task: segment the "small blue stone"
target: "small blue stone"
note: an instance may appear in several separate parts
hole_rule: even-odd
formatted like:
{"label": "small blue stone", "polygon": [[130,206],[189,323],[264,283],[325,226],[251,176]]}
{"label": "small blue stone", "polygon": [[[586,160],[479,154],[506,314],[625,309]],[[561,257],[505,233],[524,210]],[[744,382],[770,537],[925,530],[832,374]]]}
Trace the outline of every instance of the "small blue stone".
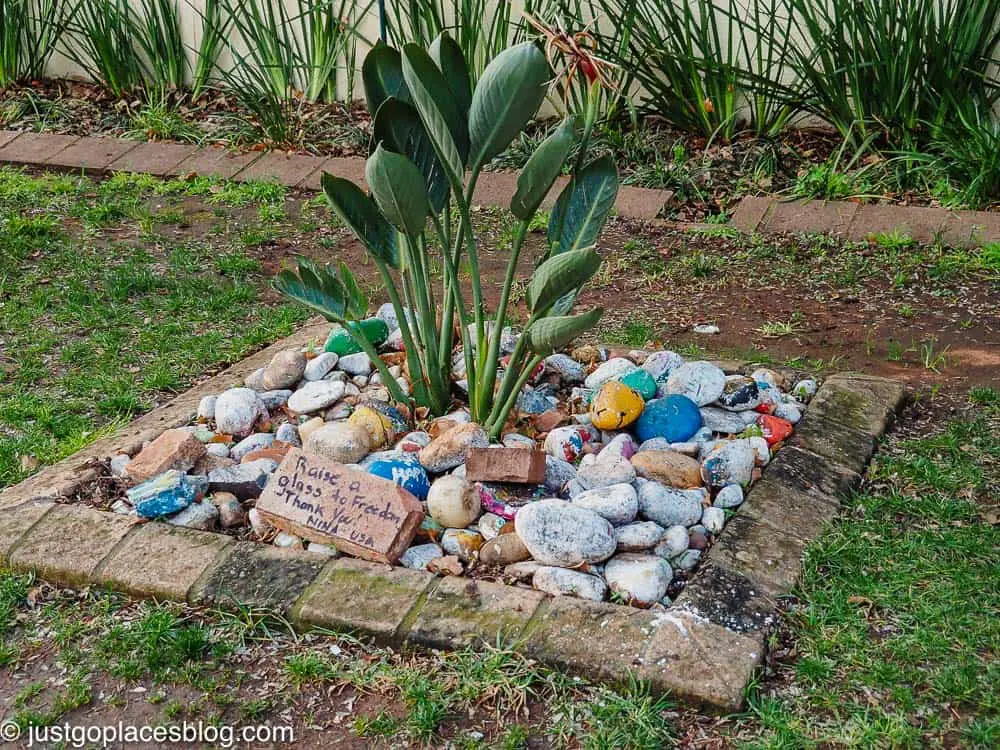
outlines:
{"label": "small blue stone", "polygon": [[188,507],[193,501],[198,493],[199,485],[188,481],[187,475],[177,470],[169,470],[129,490],[127,494],[138,515],[147,518],[157,518],[175,513]]}
{"label": "small blue stone", "polygon": [[416,458],[412,459],[379,459],[372,462],[367,468],[370,474],[392,481],[415,496],[420,500],[425,500],[430,488],[430,481],[426,471]]}
{"label": "small blue stone", "polygon": [[519,396],[517,402],[517,408],[523,414],[541,414],[553,408],[552,403],[543,395],[536,390],[522,392]]}
{"label": "small blue stone", "polygon": [[702,416],[696,403],[686,396],[673,394],[647,403],[635,426],[635,433],[640,442],[661,437],[672,443],[688,441],[702,425]]}

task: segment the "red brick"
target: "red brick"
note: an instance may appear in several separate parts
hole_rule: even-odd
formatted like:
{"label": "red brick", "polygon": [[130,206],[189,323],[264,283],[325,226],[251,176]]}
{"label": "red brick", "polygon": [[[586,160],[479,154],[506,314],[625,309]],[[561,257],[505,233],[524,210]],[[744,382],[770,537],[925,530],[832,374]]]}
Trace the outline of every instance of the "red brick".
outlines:
{"label": "red brick", "polygon": [[48,158],[53,156],[79,140],[78,136],[51,134],[24,133],[11,140],[0,149],[0,161],[16,164],[41,164]]}
{"label": "red brick", "polygon": [[148,174],[160,177],[165,177],[179,174],[177,167],[185,160],[199,150],[195,145],[147,142],[141,143],[131,150],[111,163],[108,167],[108,171],[122,171]]}
{"label": "red brick", "polygon": [[82,137],[71,145],[45,159],[44,163],[49,166],[53,166],[69,168],[80,168],[92,171],[103,171],[114,161],[138,146],[137,142],[123,139],[103,137]]}
{"label": "red brick", "polygon": [[191,173],[204,176],[212,176],[222,179],[230,179],[261,157],[261,153],[257,152],[241,153],[234,153],[222,147],[207,147],[199,149],[183,160],[176,168],[176,174],[181,175],[186,175]]}
{"label": "red brick", "polygon": [[126,467],[126,471],[133,480],[143,482],[171,469],[187,471],[207,452],[205,446],[189,432],[181,429],[172,429],[164,432],[139,453]]}
{"label": "red brick", "polygon": [[806,202],[776,202],[761,228],[773,233],[783,232],[845,234],[858,209],[858,205],[850,202],[813,200]]}
{"label": "red brick", "polygon": [[466,464],[466,476],[469,481],[522,483],[527,484],[538,484],[544,481],[546,466],[545,451],[516,448],[473,448],[469,449]]}
{"label": "red brick", "polygon": [[234,178],[242,181],[251,180],[265,180],[292,187],[302,182],[320,167],[324,160],[320,157],[281,154],[272,152],[264,155],[238,173]]}

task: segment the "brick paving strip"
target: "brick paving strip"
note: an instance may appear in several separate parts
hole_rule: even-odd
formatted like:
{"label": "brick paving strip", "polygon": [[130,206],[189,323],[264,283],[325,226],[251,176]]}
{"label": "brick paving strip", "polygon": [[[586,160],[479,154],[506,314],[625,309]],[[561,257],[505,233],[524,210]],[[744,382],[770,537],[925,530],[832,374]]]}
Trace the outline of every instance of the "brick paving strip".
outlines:
{"label": "brick paving strip", "polygon": [[[221,147],[200,147],[184,144],[144,142],[108,137],[75,136],[0,130],[0,163],[102,174],[120,171],[151,174],[158,177],[175,177],[195,174],[237,180],[270,180],[289,187],[307,190],[319,190],[321,175],[326,172],[358,182],[364,182],[364,159],[356,158],[292,155],[275,152],[233,153]],[[653,220],[673,195],[672,191],[620,186],[616,204],[618,216],[643,220]],[[516,175],[508,172],[487,172],[480,176],[474,198],[481,204],[506,207],[516,187]],[[543,205],[551,207],[558,192],[565,183],[564,179],[558,182]]]}
{"label": "brick paving strip", "polygon": [[729,225],[742,231],[768,233],[822,233],[840,236],[851,241],[865,241],[881,233],[898,232],[918,242],[940,242],[950,246],[971,247],[1000,242],[1000,212],[960,210],[954,211],[938,207],[862,204],[849,201],[790,201],[767,197],[744,197],[734,211]]}
{"label": "brick paving strip", "polygon": [[[251,605],[279,612],[302,630],[317,627],[360,632],[383,644],[452,649],[502,639],[542,662],[596,680],[624,683],[631,675],[650,682],[654,689],[709,709],[733,712],[743,704],[744,691],[764,658],[766,629],[774,619],[778,599],[794,587],[805,547],[838,514],[841,496],[857,486],[876,446],[906,396],[904,386],[896,381],[856,374],[831,375],[822,385],[785,448],[776,454],[673,607],[661,612],[587,601],[461,577],[438,578],[428,573],[343,557],[331,560],[311,554],[153,522],[147,523],[66,501],[94,476],[86,462],[122,451],[131,453],[167,429],[190,423],[202,396],[223,392],[285,349],[323,341],[330,324],[313,321],[297,333],[253,355],[68,458],[0,493],[0,561],[18,570],[33,570],[46,580],[76,586],[96,584],[133,595],[222,607]],[[749,371],[749,363],[719,362],[728,371]]]}

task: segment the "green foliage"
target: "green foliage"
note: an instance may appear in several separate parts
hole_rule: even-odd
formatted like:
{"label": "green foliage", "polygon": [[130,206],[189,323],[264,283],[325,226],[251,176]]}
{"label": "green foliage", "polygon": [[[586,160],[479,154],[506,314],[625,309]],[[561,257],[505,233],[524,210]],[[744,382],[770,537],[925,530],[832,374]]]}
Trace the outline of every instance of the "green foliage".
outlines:
{"label": "green foliage", "polygon": [[67,0],[0,0],[0,87],[6,87],[14,83],[41,78],[48,62],[63,31],[71,8]]}
{"label": "green foliage", "polygon": [[[481,168],[515,139],[542,104],[552,73],[543,52],[531,42],[505,49],[485,67],[473,91],[469,89],[471,77],[458,44],[443,34],[427,50],[410,43],[400,52],[377,44],[362,65],[366,98],[374,116],[375,145],[365,168],[370,197],[351,182],[324,174],[322,186],[335,215],[359,237],[376,266],[399,320],[415,402],[440,415],[451,405],[453,352],[457,322],[472,417],[498,436],[524,384],[541,359],[596,323],[601,310],[567,316],[581,287],[597,272],[601,262],[593,247],[614,203],[618,181],[613,163],[607,158],[586,162],[596,109],[589,106],[582,129],[576,117],[566,119],[524,166],[510,207],[518,221],[511,239],[507,273],[493,321],[488,318],[483,299],[477,247],[469,208]],[[571,178],[548,222],[549,250],[527,286],[528,324],[497,385],[501,331],[507,318],[518,258],[542,199],[568,164],[574,146],[577,154],[569,171]],[[360,318],[338,285],[351,278],[345,267],[322,278],[309,264],[301,263],[298,276],[287,270],[276,279],[277,288],[341,324]],[[372,356],[395,400],[408,400],[369,342],[348,326],[359,345]],[[459,270],[467,266],[470,272],[471,310],[466,302]],[[434,289],[431,268],[442,268],[444,278],[439,298]]]}

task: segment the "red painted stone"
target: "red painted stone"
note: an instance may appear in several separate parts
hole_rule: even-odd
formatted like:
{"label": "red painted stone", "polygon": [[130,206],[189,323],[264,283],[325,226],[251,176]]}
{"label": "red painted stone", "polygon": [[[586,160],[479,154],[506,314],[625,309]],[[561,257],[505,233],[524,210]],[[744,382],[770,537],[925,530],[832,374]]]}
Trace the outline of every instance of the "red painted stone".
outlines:
{"label": "red painted stone", "polygon": [[787,439],[793,432],[793,425],[787,420],[771,415],[763,414],[758,418],[757,423],[762,429],[763,435],[770,447]]}

